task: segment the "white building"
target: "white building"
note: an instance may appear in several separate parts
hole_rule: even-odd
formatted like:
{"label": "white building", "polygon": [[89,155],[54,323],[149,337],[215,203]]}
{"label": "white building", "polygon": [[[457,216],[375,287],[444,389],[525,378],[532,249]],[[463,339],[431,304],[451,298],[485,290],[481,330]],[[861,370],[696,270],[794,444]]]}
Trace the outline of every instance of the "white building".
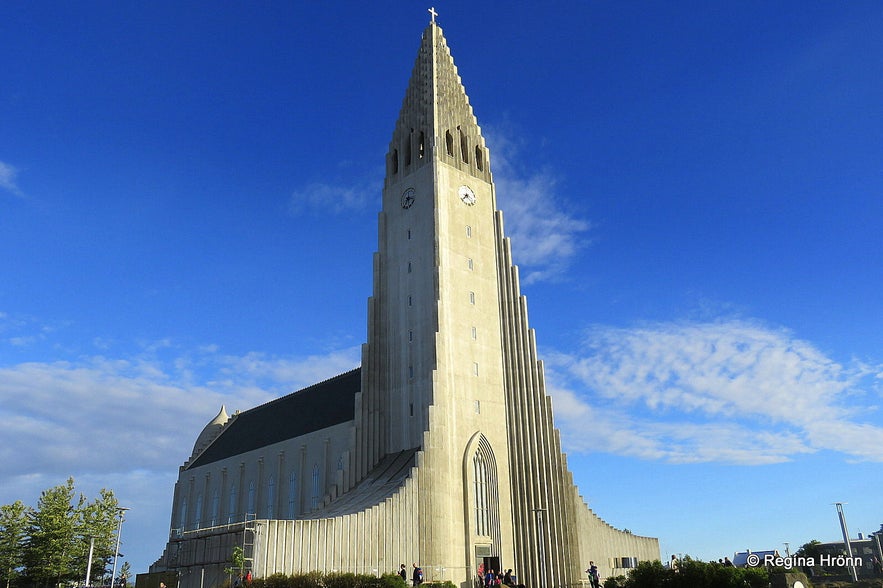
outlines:
{"label": "white building", "polygon": [[514,570],[520,582],[530,587],[571,585],[583,581],[589,560],[598,563],[602,576],[623,573],[638,561],[659,559],[659,541],[614,529],[590,511],[576,489],[562,452],[527,311],[495,198],[489,153],[439,25],[434,20],[426,27],[386,159],[378,249],[374,259],[374,291],[369,300],[367,337],[360,368],[229,418],[224,409],[203,429],[176,483],[169,544],[151,571],[179,570],[182,588],[220,583],[234,546],[243,545],[254,576],[314,570],[371,573],[396,572],[400,563],[420,562],[428,580],[449,580],[468,587],[481,566]]}

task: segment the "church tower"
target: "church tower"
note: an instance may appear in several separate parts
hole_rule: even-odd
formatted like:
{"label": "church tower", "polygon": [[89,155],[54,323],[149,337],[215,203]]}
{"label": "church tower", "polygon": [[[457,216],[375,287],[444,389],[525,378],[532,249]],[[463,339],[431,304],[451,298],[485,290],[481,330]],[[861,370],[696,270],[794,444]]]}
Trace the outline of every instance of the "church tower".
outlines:
{"label": "church tower", "polygon": [[461,588],[470,588],[484,569],[514,569],[518,582],[531,588],[568,586],[581,582],[587,562],[595,560],[603,576],[624,574],[639,561],[659,559],[658,540],[614,529],[588,509],[572,480],[554,423],[535,340],[496,200],[490,155],[440,27],[432,10],[388,148],[367,329],[361,367],[230,417],[224,409],[201,433],[176,482],[169,543],[151,573],[176,573],[180,588],[223,583],[232,549],[242,548],[249,571],[256,577],[314,571],[378,574],[397,570],[402,562],[420,564],[428,581],[452,581]]}
{"label": "church tower", "polygon": [[363,353],[363,375],[361,424],[357,449],[366,449],[357,465],[359,473],[369,471],[385,454],[415,448],[422,450],[418,471],[421,479],[421,557],[430,562],[452,561],[488,557],[513,563],[512,518],[510,511],[506,399],[501,324],[495,196],[487,148],[440,27],[433,21],[426,28],[386,158],[386,177],[379,220],[379,250],[375,257],[374,294],[369,302],[368,340]]}

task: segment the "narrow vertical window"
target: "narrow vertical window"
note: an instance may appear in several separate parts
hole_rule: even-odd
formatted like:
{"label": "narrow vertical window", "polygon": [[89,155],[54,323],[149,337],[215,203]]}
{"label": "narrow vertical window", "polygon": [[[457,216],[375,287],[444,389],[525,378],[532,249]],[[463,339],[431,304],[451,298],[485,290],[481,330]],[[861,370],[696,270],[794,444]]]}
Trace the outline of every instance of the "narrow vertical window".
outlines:
{"label": "narrow vertical window", "polygon": [[211,505],[211,511],[210,526],[215,527],[218,523],[219,510],[220,506],[219,503],[220,497],[218,487],[213,490]]}
{"label": "narrow vertical window", "polygon": [[409,407],[410,409],[410,416],[413,417],[414,415],[414,407],[413,403],[410,403]]}
{"label": "narrow vertical window", "polygon": [[393,174],[398,174],[398,150],[394,149],[391,155],[391,170]]}
{"label": "narrow vertical window", "polygon": [[469,298],[470,304],[475,304],[475,294],[474,292],[470,292],[469,294]]}
{"label": "narrow vertical window", "polygon": [[412,273],[412,266],[411,262],[408,262],[407,267],[407,273]]}
{"label": "narrow vertical window", "polygon": [[288,519],[294,519],[297,513],[296,508],[297,484],[297,477],[295,471],[291,471],[289,476],[288,497]]}
{"label": "narrow vertical window", "polygon": [[483,153],[480,146],[476,144],[475,151],[475,156],[476,166],[479,171],[483,171]]}
{"label": "narrow vertical window", "polygon": [[[404,164],[406,167],[411,165],[411,134],[406,138],[404,146],[402,146],[404,151],[404,160],[405,158]],[[413,134],[413,128],[412,131]]]}
{"label": "narrow vertical window", "polygon": [[468,225],[466,227],[466,236],[469,238],[473,237],[472,236],[472,227]]}
{"label": "narrow vertical window", "polygon": [[481,411],[480,400],[475,400],[474,403],[474,410],[476,414],[481,414]]}
{"label": "narrow vertical window", "polygon": [[464,163],[469,163],[469,155],[467,142],[467,138],[460,127],[458,125],[458,131],[459,135],[460,145],[461,158]]}
{"label": "narrow vertical window", "polygon": [[413,366],[409,366],[408,369],[408,375],[409,379],[413,379],[414,375],[414,373]]}
{"label": "narrow vertical window", "polygon": [[409,307],[412,306],[412,296],[409,295],[408,298],[408,305]]}
{"label": "narrow vertical window", "polygon": [[228,508],[228,524],[231,524],[236,521],[237,511],[237,497],[236,486],[234,482],[231,486],[229,497]]}
{"label": "narrow vertical window", "polygon": [[188,505],[188,501],[186,497],[184,497],[181,504],[179,520],[179,526],[182,531],[186,530],[187,517]]}
{"label": "narrow vertical window", "polygon": [[412,342],[413,340],[413,332],[414,331],[410,330],[408,332],[408,338],[409,342]]}
{"label": "narrow vertical window", "polygon": [[268,480],[267,493],[266,516],[269,519],[273,519],[275,516],[276,485],[275,476],[271,474]]}
{"label": "narrow vertical window", "polygon": [[480,375],[479,374],[479,364],[476,362],[474,362],[473,365],[473,374],[476,376]]}
{"label": "narrow vertical window", "polygon": [[446,147],[447,154],[450,156],[454,156],[453,137],[450,131],[446,131],[445,139]]}
{"label": "narrow vertical window", "polygon": [[202,519],[203,501],[203,496],[201,492],[197,496],[195,508],[194,519],[194,528],[197,529],[201,528]]}
{"label": "narrow vertical window", "polygon": [[316,462],[313,467],[312,474],[311,508],[314,509],[318,508],[319,504],[319,466]]}
{"label": "narrow vertical window", "polygon": [[421,159],[425,156],[425,135],[423,131],[421,131],[419,136],[418,151],[418,157]]}
{"label": "narrow vertical window", "polygon": [[477,340],[477,328],[474,326],[472,326],[471,329],[471,337],[473,340]]}
{"label": "narrow vertical window", "polygon": [[411,230],[409,228],[407,231],[407,239],[410,240],[411,240],[412,236]]}
{"label": "narrow vertical window", "polygon": [[467,260],[467,264],[468,268],[470,271],[474,269],[474,265],[472,257]]}
{"label": "narrow vertical window", "polygon": [[255,514],[256,512],[255,508],[256,490],[256,486],[254,480],[249,482],[249,486],[247,500],[247,507],[246,514]]}

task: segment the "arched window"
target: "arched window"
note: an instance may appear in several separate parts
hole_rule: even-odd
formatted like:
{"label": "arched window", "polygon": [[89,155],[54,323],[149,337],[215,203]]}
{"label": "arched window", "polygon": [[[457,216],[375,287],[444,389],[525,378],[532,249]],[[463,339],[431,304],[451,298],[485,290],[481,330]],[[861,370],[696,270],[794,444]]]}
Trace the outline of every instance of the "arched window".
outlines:
{"label": "arched window", "polygon": [[469,154],[468,149],[467,138],[460,127],[458,127],[459,138],[460,142],[460,146],[461,158],[464,163],[469,163]]}
{"label": "arched window", "polygon": [[316,462],[313,467],[312,474],[311,508],[314,509],[318,508],[319,504],[319,466]]}
{"label": "arched window", "polygon": [[211,513],[210,526],[216,526],[218,523],[219,509],[219,505],[220,495],[219,488],[214,488],[212,496],[211,509]]}
{"label": "arched window", "polygon": [[472,473],[472,501],[475,535],[489,537],[494,545],[500,545],[500,530],[499,497],[496,462],[493,451],[487,439],[482,435],[478,440],[477,446],[471,460]]}
{"label": "arched window", "polygon": [[202,493],[197,494],[195,507],[194,511],[194,528],[197,529],[201,528],[202,517],[203,501],[203,497]]}
{"label": "arched window", "polygon": [[474,489],[476,534],[481,535],[488,535],[490,524],[488,508],[489,501],[488,492],[487,465],[484,456],[480,452],[475,455],[473,460],[474,476]]}
{"label": "arched window", "polygon": [[276,483],[274,475],[270,475],[268,480],[267,493],[266,516],[269,519],[273,519],[275,515]]}
{"label": "arched window", "polygon": [[251,480],[249,483],[246,514],[255,514],[255,509],[256,487],[254,480]]}
{"label": "arched window", "polygon": [[297,476],[295,471],[292,471],[289,476],[288,497],[288,519],[294,519],[297,513],[296,507],[297,493]]}
{"label": "arched window", "polygon": [[447,154],[450,156],[454,155],[453,141],[453,137],[450,131],[446,131],[445,141]]}
{"label": "arched window", "polygon": [[186,497],[184,497],[181,504],[180,511],[179,522],[179,526],[182,531],[186,529],[187,517],[188,505],[188,501]]}
{"label": "arched window", "polygon": [[229,497],[228,508],[228,524],[235,522],[237,514],[237,492],[235,483],[231,485]]}

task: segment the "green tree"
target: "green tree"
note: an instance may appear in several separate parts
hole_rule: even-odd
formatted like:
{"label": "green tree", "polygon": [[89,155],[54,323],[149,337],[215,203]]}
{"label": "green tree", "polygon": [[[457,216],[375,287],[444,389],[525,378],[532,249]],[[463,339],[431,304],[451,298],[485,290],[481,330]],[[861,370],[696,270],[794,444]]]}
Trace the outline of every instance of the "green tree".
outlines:
{"label": "green tree", "polygon": [[124,587],[128,587],[128,579],[131,575],[131,568],[129,562],[124,562],[120,568],[118,585]]}
{"label": "green tree", "polygon": [[87,504],[81,503],[75,531],[78,540],[74,547],[78,554],[74,562],[76,576],[85,578],[88,559],[88,550],[90,541],[94,539],[94,549],[92,561],[91,577],[98,578],[106,574],[115,554],[116,546],[116,535],[120,520],[121,512],[119,504],[112,491],[105,489],[101,489],[97,498]]}
{"label": "green tree", "polygon": [[230,567],[226,568],[225,571],[231,579],[232,584],[232,577],[235,573],[237,577],[242,576],[245,564],[244,549],[240,546],[235,546],[232,551],[231,558],[231,563]]}
{"label": "green tree", "polygon": [[122,512],[112,491],[103,488],[96,499],[89,503],[81,493],[75,500],[74,478],[69,478],[66,483],[46,490],[42,493],[37,506],[27,512],[24,546],[22,556],[23,574],[32,586],[45,588],[71,582],[82,582],[85,577],[89,559],[90,542],[94,540],[91,577],[100,578],[108,572],[108,565],[115,553],[118,518]]}
{"label": "green tree", "polygon": [[25,541],[27,536],[27,524],[29,508],[19,500],[11,504],[0,506],[0,573],[5,581],[5,587],[9,588],[15,579],[20,575],[24,562]]}
{"label": "green tree", "polygon": [[746,588],[766,588],[769,583],[768,574],[766,568],[738,568],[725,566],[715,563],[707,563],[686,557],[680,561],[677,571],[664,567],[660,561],[641,562],[630,573],[623,584],[617,579],[605,584],[605,588]]}
{"label": "green tree", "polygon": [[[66,483],[43,491],[36,507],[28,514],[28,538],[25,545],[24,556],[25,574],[33,585],[47,587],[76,579],[73,566],[77,554],[76,533],[78,510],[72,504],[74,496],[74,485],[73,478],[69,478]],[[79,506],[84,501],[81,497]]]}

